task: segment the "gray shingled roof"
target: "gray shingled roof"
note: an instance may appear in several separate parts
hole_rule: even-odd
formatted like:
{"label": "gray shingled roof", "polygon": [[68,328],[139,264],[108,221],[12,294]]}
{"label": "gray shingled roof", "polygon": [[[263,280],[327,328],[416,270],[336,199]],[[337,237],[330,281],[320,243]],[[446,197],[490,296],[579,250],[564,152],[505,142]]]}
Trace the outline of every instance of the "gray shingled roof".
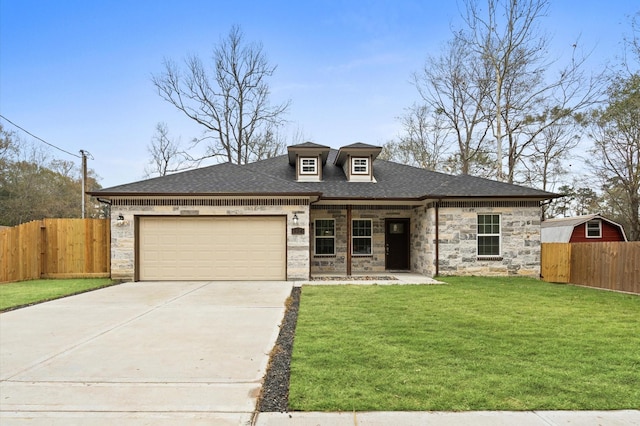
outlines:
{"label": "gray shingled roof", "polygon": [[249,171],[245,167],[229,163],[215,165],[122,185],[96,191],[94,195],[107,194],[135,195],[141,194],[232,194],[287,193],[309,193],[294,182],[255,171]]}
{"label": "gray shingled roof", "polygon": [[382,160],[375,160],[373,164],[374,176],[377,182],[348,182],[341,168],[332,163],[339,151],[331,149],[328,160],[323,169],[323,182],[295,182],[295,168],[289,164],[287,154],[242,166],[226,163],[108,188],[92,193],[97,196],[116,195],[169,194],[315,194],[321,193],[323,198],[352,199],[410,199],[464,197],[503,197],[545,199],[558,197],[556,194],[516,185],[470,176],[455,176]]}

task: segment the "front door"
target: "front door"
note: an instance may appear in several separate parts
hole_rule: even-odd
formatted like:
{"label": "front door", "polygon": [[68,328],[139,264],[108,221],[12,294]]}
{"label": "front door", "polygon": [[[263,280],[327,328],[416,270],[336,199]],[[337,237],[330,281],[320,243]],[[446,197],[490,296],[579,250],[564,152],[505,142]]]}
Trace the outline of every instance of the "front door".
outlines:
{"label": "front door", "polygon": [[385,219],[385,248],[386,252],[385,259],[385,265],[387,270],[408,270],[410,265],[409,260],[409,219]]}

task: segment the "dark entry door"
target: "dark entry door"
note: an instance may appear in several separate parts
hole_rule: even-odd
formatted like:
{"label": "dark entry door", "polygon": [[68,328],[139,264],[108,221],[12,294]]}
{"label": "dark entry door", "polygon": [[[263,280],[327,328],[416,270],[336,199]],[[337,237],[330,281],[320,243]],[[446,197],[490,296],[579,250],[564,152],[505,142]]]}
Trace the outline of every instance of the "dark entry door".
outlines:
{"label": "dark entry door", "polygon": [[409,260],[409,219],[385,219],[385,247],[386,251],[385,260],[386,270],[408,270],[410,265]]}

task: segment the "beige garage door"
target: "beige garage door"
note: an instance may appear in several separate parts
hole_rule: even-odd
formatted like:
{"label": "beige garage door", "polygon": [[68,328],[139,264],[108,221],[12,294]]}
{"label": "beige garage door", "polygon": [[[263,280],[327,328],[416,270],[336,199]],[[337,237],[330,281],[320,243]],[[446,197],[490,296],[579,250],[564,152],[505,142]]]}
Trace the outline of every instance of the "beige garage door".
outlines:
{"label": "beige garage door", "polygon": [[139,223],[139,280],[286,280],[286,226],[285,217],[141,217]]}

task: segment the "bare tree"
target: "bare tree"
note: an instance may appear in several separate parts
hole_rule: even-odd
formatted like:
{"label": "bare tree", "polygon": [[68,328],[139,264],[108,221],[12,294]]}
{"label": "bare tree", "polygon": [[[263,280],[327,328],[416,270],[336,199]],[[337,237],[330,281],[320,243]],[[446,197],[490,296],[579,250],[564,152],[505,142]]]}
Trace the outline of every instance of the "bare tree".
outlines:
{"label": "bare tree", "polygon": [[564,119],[557,121],[541,130],[538,136],[532,140],[529,151],[523,156],[522,169],[523,182],[546,191],[553,191],[559,182],[568,172],[566,165],[572,150],[579,144],[581,131],[577,120],[570,116],[564,116]]}
{"label": "bare tree", "polygon": [[414,105],[408,111],[406,115],[402,118],[403,132],[399,137],[399,141],[391,141],[385,144],[380,158],[394,161],[430,170],[444,170],[447,153],[447,131],[437,117],[433,119],[426,105]]}
{"label": "bare tree", "polygon": [[[496,177],[511,183],[515,181],[518,168],[536,140],[548,128],[554,126],[574,114],[592,107],[600,98],[603,79],[602,74],[587,75],[584,70],[587,56],[577,55],[577,42],[573,46],[573,54],[568,64],[561,69],[556,76],[549,76],[548,70],[554,62],[548,59],[548,38],[539,28],[539,21],[548,13],[549,0],[486,0],[487,9],[483,11],[478,0],[465,0],[465,11],[463,15],[467,30],[456,33],[461,42],[474,52],[474,56],[489,67],[490,109],[485,112],[491,119],[496,148]],[[505,177],[503,162],[506,158],[507,172]]]}
{"label": "bare tree", "polygon": [[640,239],[640,74],[636,73],[627,77],[619,75],[610,85],[608,104],[606,108],[595,110],[592,115],[591,136],[594,142],[594,146],[592,150],[593,158],[598,160],[590,163],[596,176],[599,178],[609,203],[613,203],[622,216],[627,227],[629,239],[635,241]]}
{"label": "bare tree", "polygon": [[194,160],[185,152],[181,150],[180,141],[171,138],[167,124],[163,122],[159,122],[156,126],[156,131],[151,140],[151,144],[146,147],[151,157],[145,171],[145,175],[148,177],[156,175],[159,176],[164,176],[169,173],[175,172],[188,169],[197,166],[198,162]]}
{"label": "bare tree", "polygon": [[208,70],[198,56],[192,55],[185,60],[185,71],[181,70],[172,60],[164,60],[164,73],[151,77],[160,96],[205,128],[205,136],[195,143],[206,141],[207,145],[206,157],[221,157],[231,163],[242,164],[261,159],[273,152],[273,145],[277,143],[268,135],[274,135],[274,129],[283,124],[285,114],[290,104],[288,101],[277,105],[270,105],[270,90],[267,79],[273,75],[276,67],[269,65],[260,43],[244,43],[242,32],[238,26],[233,26],[226,38],[222,39],[215,48],[213,54],[213,73],[209,74]]}
{"label": "bare tree", "polygon": [[640,11],[638,11],[630,18],[631,34],[632,35],[624,37],[624,55],[622,59],[622,66],[624,70],[630,74],[634,73],[640,60]]}
{"label": "bare tree", "polygon": [[[491,119],[485,114],[486,104],[489,100],[487,68],[481,57],[475,55],[461,38],[457,37],[447,43],[440,56],[428,58],[424,68],[413,76],[413,82],[425,104],[421,112],[423,122],[427,121],[426,112],[432,112],[431,127],[444,131],[448,144],[456,147],[451,163],[461,174],[471,174],[474,163],[484,158],[486,137],[490,127]],[[410,128],[416,126],[404,126]]]}

